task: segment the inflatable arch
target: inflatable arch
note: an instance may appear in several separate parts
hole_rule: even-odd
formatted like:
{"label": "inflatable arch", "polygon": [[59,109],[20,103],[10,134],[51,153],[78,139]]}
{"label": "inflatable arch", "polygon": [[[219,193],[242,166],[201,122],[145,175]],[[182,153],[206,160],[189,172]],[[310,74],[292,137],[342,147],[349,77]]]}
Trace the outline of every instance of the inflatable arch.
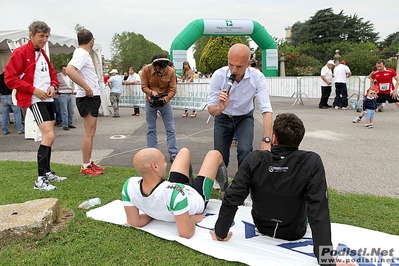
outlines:
{"label": "inflatable arch", "polygon": [[258,22],[250,20],[232,19],[234,20],[214,19],[198,19],[193,21],[184,28],[171,44],[170,53],[171,61],[174,62],[177,73],[181,75],[182,65],[183,61],[187,60],[187,49],[193,45],[195,41],[202,36],[250,36],[253,41],[262,49],[262,71],[265,76],[278,76],[278,60],[277,45],[272,37]]}

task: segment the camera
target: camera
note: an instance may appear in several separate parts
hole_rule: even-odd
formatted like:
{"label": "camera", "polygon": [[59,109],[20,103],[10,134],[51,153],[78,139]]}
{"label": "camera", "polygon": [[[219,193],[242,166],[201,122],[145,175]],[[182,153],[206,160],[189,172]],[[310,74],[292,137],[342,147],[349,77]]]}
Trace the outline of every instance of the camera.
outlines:
{"label": "camera", "polygon": [[151,99],[149,103],[151,107],[163,107],[164,105],[164,101],[163,99],[159,99],[161,98],[168,95],[167,93],[163,93],[165,94],[161,94],[156,96],[150,95]]}
{"label": "camera", "polygon": [[254,68],[257,67],[257,62],[254,58],[251,62],[250,66]]}

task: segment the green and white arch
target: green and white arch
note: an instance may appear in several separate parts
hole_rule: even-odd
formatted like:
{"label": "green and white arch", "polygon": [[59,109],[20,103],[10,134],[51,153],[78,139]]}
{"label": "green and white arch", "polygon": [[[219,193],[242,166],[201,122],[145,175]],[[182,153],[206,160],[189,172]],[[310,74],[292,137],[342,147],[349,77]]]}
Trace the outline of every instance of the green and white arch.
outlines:
{"label": "green and white arch", "polygon": [[191,47],[201,36],[249,36],[262,50],[262,71],[265,76],[278,76],[278,57],[277,46],[271,35],[257,22],[252,20],[234,19],[230,20],[220,19],[197,19],[188,24],[179,34],[174,40],[171,45],[170,52],[171,61],[173,61],[175,65],[177,73],[180,74],[182,69],[182,62],[187,60],[187,49]]}

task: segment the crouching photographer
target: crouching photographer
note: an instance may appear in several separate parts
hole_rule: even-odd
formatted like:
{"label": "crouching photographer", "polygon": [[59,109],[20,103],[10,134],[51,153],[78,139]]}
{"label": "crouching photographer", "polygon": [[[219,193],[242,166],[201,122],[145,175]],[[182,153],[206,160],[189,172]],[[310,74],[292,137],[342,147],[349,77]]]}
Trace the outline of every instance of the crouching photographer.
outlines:
{"label": "crouching photographer", "polygon": [[167,147],[171,162],[173,162],[178,150],[173,112],[170,102],[176,93],[176,74],[174,69],[169,66],[169,60],[166,55],[162,54],[154,56],[151,61],[151,64],[146,65],[142,70],[141,79],[142,90],[146,96],[146,102],[145,107],[147,130],[147,146],[150,148],[158,148],[157,134],[156,127],[157,113],[160,113],[164,124],[167,137]]}

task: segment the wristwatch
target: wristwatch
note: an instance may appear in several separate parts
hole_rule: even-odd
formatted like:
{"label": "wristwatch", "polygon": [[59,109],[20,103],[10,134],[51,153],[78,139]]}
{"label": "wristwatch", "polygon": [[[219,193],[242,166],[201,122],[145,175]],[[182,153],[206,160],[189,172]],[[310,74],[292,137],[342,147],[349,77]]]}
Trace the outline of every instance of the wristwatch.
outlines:
{"label": "wristwatch", "polygon": [[263,139],[262,137],[262,141],[267,142],[265,143],[270,143],[271,141],[272,140],[268,137],[264,137]]}

